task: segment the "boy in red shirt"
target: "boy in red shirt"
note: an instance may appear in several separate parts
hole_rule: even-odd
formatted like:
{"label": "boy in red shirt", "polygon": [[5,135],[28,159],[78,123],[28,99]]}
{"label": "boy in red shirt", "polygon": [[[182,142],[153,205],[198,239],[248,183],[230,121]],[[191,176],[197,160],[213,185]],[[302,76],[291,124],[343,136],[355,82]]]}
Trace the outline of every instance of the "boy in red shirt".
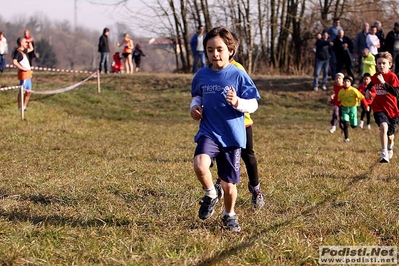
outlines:
{"label": "boy in red shirt", "polygon": [[331,125],[330,129],[329,130],[330,133],[334,133],[336,131],[336,127],[339,120],[340,126],[340,128],[343,129],[343,125],[342,125],[340,117],[341,117],[341,112],[340,108],[342,103],[338,101],[338,95],[339,91],[343,88],[343,82],[344,74],[340,73],[337,73],[335,77],[335,83],[333,87],[334,92],[335,93],[331,95],[331,99],[330,103],[334,104],[333,105],[332,119],[330,123]]}
{"label": "boy in red shirt", "polygon": [[372,108],[375,120],[380,129],[379,132],[382,151],[380,162],[383,163],[388,163],[393,154],[395,126],[399,114],[399,110],[397,104],[397,98],[399,94],[399,81],[396,75],[390,70],[393,60],[392,55],[388,52],[382,52],[377,54],[376,58],[377,62],[377,68],[378,72],[371,77],[371,81],[367,87],[366,98],[370,100],[374,91],[376,94],[372,104]]}
{"label": "boy in red shirt", "polygon": [[[371,111],[371,105],[373,100],[375,96],[375,92],[368,101],[366,98],[365,100],[361,102],[361,108],[362,108],[359,125],[360,128],[363,128],[364,124],[363,120],[366,115],[366,119],[367,129],[371,129],[370,121]],[[362,76],[362,81],[359,85],[358,89],[365,97],[366,95],[366,89],[368,85],[371,81],[371,75],[368,73],[364,73],[363,78]]]}

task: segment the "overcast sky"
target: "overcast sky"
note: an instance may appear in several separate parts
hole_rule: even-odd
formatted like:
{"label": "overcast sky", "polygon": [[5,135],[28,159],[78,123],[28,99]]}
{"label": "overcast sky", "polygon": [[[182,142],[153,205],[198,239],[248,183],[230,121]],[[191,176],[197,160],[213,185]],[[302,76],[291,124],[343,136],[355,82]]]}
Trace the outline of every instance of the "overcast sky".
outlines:
{"label": "overcast sky", "polygon": [[[43,13],[52,21],[61,21],[68,20],[74,27],[75,9],[75,0],[2,0],[2,11],[0,15],[5,21],[11,21],[19,17],[24,16],[30,17],[36,13]],[[105,27],[110,27],[116,23],[120,17],[122,17],[124,9],[107,5],[93,4],[94,3],[112,3],[116,0],[76,0],[77,6],[77,25],[100,31]],[[140,1],[136,0],[131,0],[132,3],[140,5]]]}

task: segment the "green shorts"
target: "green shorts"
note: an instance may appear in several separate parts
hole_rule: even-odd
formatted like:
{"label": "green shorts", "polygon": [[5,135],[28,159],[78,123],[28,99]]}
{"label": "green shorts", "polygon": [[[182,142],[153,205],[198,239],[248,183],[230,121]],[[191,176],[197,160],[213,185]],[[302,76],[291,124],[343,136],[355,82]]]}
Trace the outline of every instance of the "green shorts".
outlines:
{"label": "green shorts", "polygon": [[350,123],[350,125],[355,127],[358,125],[357,122],[357,106],[349,107],[345,107],[343,106],[341,107],[342,111],[342,120]]}

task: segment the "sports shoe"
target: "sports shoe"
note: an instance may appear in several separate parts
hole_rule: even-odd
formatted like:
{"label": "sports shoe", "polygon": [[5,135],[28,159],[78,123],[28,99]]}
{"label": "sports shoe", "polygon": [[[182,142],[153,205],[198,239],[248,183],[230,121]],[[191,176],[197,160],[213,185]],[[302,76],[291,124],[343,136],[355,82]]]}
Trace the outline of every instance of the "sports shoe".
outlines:
{"label": "sports shoe", "polygon": [[254,190],[252,186],[248,182],[248,188],[252,195],[252,197],[251,201],[254,208],[262,208],[265,204],[264,198],[262,193],[261,193],[260,189],[256,190]]}
{"label": "sports shoe", "polygon": [[359,125],[359,127],[363,129],[364,123],[364,121],[362,120],[360,120]]}
{"label": "sports shoe", "polygon": [[346,137],[345,142],[349,143],[347,142],[350,142],[350,140],[351,139],[347,138]]}
{"label": "sports shoe", "polygon": [[205,195],[199,203],[201,205],[199,211],[199,218],[203,220],[210,218],[213,215],[215,206],[218,201],[218,197],[217,197],[213,199],[210,197],[206,195]]}
{"label": "sports shoe", "polygon": [[318,91],[318,87],[314,87],[313,89],[314,91]]}
{"label": "sports shoe", "polygon": [[389,161],[389,157],[388,152],[382,152],[380,160],[380,163],[388,163]]}
{"label": "sports shoe", "polygon": [[325,91],[327,91],[327,87],[326,86],[322,86],[322,90]]}
{"label": "sports shoe", "polygon": [[331,126],[329,130],[330,133],[334,133],[336,130],[336,126]]}
{"label": "sports shoe", "polygon": [[218,178],[214,186],[215,186],[216,192],[217,190],[217,195],[219,200],[224,198],[224,191],[221,185],[221,181],[220,178]]}
{"label": "sports shoe", "polygon": [[371,125],[369,123],[367,126],[367,129],[371,129]]}
{"label": "sports shoe", "polygon": [[227,229],[228,230],[234,232],[240,232],[241,230],[241,228],[238,222],[238,219],[236,215],[231,216],[225,215],[221,217],[224,225]]}

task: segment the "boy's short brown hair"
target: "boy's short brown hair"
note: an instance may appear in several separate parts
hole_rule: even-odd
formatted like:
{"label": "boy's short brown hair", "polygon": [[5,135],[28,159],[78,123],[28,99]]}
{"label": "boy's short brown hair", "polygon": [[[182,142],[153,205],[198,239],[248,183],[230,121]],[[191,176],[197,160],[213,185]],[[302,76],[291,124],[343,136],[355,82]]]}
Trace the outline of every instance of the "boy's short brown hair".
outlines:
{"label": "boy's short brown hair", "polygon": [[379,52],[375,57],[376,62],[378,59],[379,58],[383,58],[388,60],[391,65],[393,61],[393,59],[392,55],[388,52]]}

